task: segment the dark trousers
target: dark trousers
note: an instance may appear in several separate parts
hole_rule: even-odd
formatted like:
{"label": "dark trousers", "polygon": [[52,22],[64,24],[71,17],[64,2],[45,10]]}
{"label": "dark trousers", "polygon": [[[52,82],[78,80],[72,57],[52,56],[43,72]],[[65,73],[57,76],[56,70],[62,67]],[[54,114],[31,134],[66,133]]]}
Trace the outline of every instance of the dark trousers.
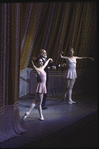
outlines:
{"label": "dark trousers", "polygon": [[[46,100],[47,94],[48,93],[44,94],[43,95],[42,107],[45,107]],[[46,82],[46,87],[48,92],[48,79]]]}

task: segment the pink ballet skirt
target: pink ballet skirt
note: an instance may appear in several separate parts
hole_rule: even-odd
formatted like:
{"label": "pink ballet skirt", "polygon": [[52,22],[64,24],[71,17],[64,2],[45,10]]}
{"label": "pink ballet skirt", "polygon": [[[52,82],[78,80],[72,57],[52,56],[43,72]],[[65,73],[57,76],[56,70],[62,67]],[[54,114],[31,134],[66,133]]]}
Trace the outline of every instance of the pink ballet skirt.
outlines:
{"label": "pink ballet skirt", "polygon": [[40,72],[40,76],[39,76],[41,80],[41,81],[37,83],[35,90],[36,93],[45,93],[46,94],[47,93],[46,84],[46,72],[42,70]]}
{"label": "pink ballet skirt", "polygon": [[40,83],[38,82],[36,86],[36,90],[35,88],[36,93],[45,93],[46,94],[47,93],[46,84],[44,83]]}

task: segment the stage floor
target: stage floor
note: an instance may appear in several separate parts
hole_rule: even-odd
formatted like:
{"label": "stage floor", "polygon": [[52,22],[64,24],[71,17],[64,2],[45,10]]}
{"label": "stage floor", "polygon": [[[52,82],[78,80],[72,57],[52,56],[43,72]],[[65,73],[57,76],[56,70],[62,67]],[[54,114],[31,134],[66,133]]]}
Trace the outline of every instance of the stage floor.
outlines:
{"label": "stage floor", "polygon": [[[72,127],[68,129],[73,130],[73,126],[72,124],[84,118],[94,113],[95,112],[97,112],[97,102],[98,98],[96,94],[89,93],[85,93],[83,94],[79,94],[73,95],[73,100],[77,102],[76,103],[71,105],[66,102],[61,100],[61,97],[47,97],[47,100],[46,105],[48,108],[47,110],[43,110],[44,119],[46,120],[40,122],[39,117],[38,109],[35,107],[29,116],[26,120],[22,121],[22,118],[25,112],[27,111],[31,104],[34,99],[34,97],[32,96],[25,96],[21,98],[20,99],[19,108],[20,122],[22,126],[26,131],[26,132],[17,137],[14,137],[2,143],[0,143],[0,147],[3,148],[12,148],[19,147],[23,145],[23,147],[26,147],[25,144],[29,144],[31,142],[35,142],[40,139],[54,133],[55,132],[57,132],[69,126],[72,126]],[[83,123],[82,126],[85,122],[87,126],[87,122],[84,121],[80,123]],[[68,132],[69,134],[69,132],[67,129],[66,136]],[[77,147],[80,147],[80,143],[79,146]],[[28,148],[30,147],[28,146],[27,146]],[[50,144],[50,139],[49,142]]]}

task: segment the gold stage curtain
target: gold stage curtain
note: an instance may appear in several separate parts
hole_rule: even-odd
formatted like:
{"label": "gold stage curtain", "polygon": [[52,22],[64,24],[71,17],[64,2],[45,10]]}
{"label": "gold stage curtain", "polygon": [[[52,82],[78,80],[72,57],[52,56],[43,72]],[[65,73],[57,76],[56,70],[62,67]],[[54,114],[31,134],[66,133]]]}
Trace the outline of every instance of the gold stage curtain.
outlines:
{"label": "gold stage curtain", "polygon": [[20,13],[21,21],[21,30],[20,34],[21,38],[21,45],[20,60],[20,70],[24,69],[27,65],[29,63],[30,57],[32,53],[31,53],[34,46],[36,36],[39,23],[40,16],[40,12],[42,5],[43,4],[37,3],[38,4],[33,3],[29,3],[27,4],[21,4],[21,9]]}
{"label": "gold stage curtain", "polygon": [[[65,61],[62,59],[60,59],[60,55],[59,55],[61,51],[64,51],[64,55],[66,55],[69,47],[73,47],[75,51],[74,55],[80,56],[93,57],[96,59],[97,51],[97,6],[95,2],[49,2],[45,3],[21,3],[21,33],[20,31],[21,37],[21,43],[20,70],[24,69],[27,67],[32,67],[30,60],[32,56],[36,56],[39,54],[39,50],[42,48],[46,49],[47,53],[48,53],[48,57],[52,57],[54,61],[55,64],[61,63],[61,64]],[[88,62],[88,60],[79,60],[78,62],[77,69],[83,69],[87,68]]]}

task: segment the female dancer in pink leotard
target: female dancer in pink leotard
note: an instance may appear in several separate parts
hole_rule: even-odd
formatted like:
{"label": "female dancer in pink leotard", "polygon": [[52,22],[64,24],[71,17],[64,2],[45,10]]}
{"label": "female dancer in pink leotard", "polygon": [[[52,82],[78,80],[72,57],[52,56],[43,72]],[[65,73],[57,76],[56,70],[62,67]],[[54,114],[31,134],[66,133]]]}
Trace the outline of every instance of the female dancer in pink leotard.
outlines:
{"label": "female dancer in pink leotard", "polygon": [[35,91],[36,92],[35,96],[35,100],[31,105],[29,109],[25,114],[23,118],[24,121],[27,117],[28,117],[32,110],[35,106],[37,103],[38,105],[38,109],[40,116],[40,120],[44,120],[44,118],[42,112],[42,106],[41,108],[43,98],[43,94],[47,93],[46,84],[46,72],[44,70],[47,65],[48,65],[49,61],[54,61],[50,58],[45,62],[44,66],[43,63],[42,59],[39,59],[38,64],[38,68],[35,66],[33,60],[31,60],[33,67],[36,72],[40,78],[40,82],[37,83]]}

